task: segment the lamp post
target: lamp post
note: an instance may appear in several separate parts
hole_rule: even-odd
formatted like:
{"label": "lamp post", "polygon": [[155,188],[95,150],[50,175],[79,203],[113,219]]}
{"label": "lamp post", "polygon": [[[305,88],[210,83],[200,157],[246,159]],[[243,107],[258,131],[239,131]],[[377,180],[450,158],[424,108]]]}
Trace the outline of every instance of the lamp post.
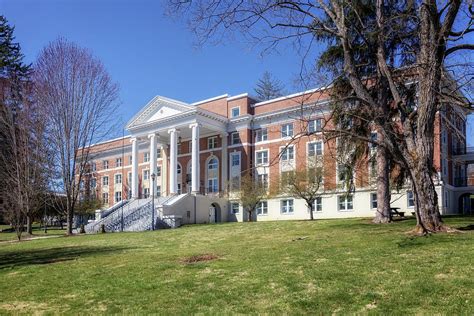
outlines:
{"label": "lamp post", "polygon": [[151,216],[152,220],[151,226],[151,230],[154,230],[154,204],[155,192],[154,194],[155,188],[155,180],[156,176],[155,173],[152,173],[151,176],[152,182],[152,186],[150,191],[152,192],[152,202],[151,200],[152,206],[152,212]]}

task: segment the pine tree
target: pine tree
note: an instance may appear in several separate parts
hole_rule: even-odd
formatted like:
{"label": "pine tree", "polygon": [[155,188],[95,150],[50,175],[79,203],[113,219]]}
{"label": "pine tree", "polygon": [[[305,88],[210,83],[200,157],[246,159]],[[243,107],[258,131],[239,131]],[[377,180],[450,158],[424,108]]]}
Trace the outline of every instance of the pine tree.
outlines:
{"label": "pine tree", "polygon": [[263,75],[261,79],[259,79],[254,90],[256,94],[257,99],[264,101],[268,100],[282,96],[284,92],[283,84],[277,79],[272,76],[270,72],[266,71]]}

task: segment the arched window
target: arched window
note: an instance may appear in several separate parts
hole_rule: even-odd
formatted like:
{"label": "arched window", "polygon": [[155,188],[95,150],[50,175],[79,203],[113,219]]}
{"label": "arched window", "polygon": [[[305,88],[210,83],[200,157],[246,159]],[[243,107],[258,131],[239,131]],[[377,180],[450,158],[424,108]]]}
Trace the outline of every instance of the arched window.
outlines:
{"label": "arched window", "polygon": [[218,168],[218,162],[216,158],[213,158],[209,160],[208,165],[208,170],[210,171],[217,170]]}
{"label": "arched window", "polygon": [[177,166],[177,174],[181,174],[182,170],[181,166],[179,163]]}

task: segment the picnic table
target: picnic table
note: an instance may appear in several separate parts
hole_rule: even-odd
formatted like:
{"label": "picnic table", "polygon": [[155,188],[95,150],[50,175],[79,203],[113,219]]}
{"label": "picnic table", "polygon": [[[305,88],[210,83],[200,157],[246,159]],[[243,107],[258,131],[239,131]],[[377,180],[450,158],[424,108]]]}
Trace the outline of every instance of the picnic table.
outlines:
{"label": "picnic table", "polygon": [[396,215],[402,218],[404,218],[405,212],[400,212],[399,210],[401,209],[398,207],[390,207],[391,216],[392,216]]}

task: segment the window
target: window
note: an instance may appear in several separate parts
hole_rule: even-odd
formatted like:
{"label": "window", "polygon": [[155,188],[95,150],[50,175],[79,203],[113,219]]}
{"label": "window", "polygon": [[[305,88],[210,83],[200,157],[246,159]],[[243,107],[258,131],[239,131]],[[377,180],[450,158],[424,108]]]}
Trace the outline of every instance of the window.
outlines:
{"label": "window", "polygon": [[108,161],[109,160],[103,160],[102,164],[103,162],[103,169],[105,169],[105,170],[109,168]]}
{"label": "window", "polygon": [[234,117],[240,116],[240,107],[235,107],[231,109],[231,115],[232,119]]}
{"label": "window", "polygon": [[93,162],[91,164],[91,171],[94,172],[96,171],[96,164],[97,163]]}
{"label": "window", "polygon": [[337,166],[338,174],[338,179],[339,183],[344,183],[350,179],[352,178],[350,174],[351,173],[351,169],[348,165],[340,163],[339,162]]}
{"label": "window", "polygon": [[208,181],[208,192],[210,193],[214,192],[218,192],[218,182],[217,178],[209,178]]}
{"label": "window", "polygon": [[133,157],[131,154],[129,157],[129,163],[131,166],[133,161]]}
{"label": "window", "polygon": [[102,193],[102,200],[103,204],[108,204],[109,196],[108,198],[108,193]]}
{"label": "window", "polygon": [[231,208],[230,206],[231,214],[235,214],[239,213],[239,203],[231,203]]}
{"label": "window", "polygon": [[293,206],[294,202],[293,199],[284,199],[286,200],[281,200],[281,213],[284,214],[289,214],[293,213],[294,208]]}
{"label": "window", "polygon": [[258,183],[262,185],[262,187],[267,188],[268,188],[268,174],[259,174],[258,173],[257,178]]}
{"label": "window", "polygon": [[132,190],[130,189],[128,190],[127,191],[127,198],[130,199],[132,198]]}
{"label": "window", "polygon": [[150,194],[150,189],[148,188],[144,188],[143,192],[144,198],[149,198]]}
{"label": "window", "polygon": [[212,136],[214,137],[209,137],[208,140],[208,149],[213,149],[217,148],[217,136]]}
{"label": "window", "polygon": [[108,176],[104,176],[103,178],[102,176],[102,185],[104,186],[108,186],[109,182],[109,180]]}
{"label": "window", "polygon": [[285,148],[284,148],[281,155],[281,159],[282,161],[286,161],[293,160],[294,158],[294,146],[289,146]]}
{"label": "window", "polygon": [[158,148],[156,154],[156,158],[159,159],[161,158],[161,148]]}
{"label": "window", "polygon": [[257,212],[257,215],[267,215],[268,213],[268,205],[267,201],[262,201],[258,203],[256,208]]}
{"label": "window", "polygon": [[182,154],[182,145],[183,144],[179,143],[177,145],[177,154]]}
{"label": "window", "polygon": [[322,155],[322,142],[315,142],[313,143],[308,143],[308,155],[309,157],[320,156]]}
{"label": "window", "polygon": [[316,197],[314,201],[313,202],[313,210],[317,212],[321,212],[322,210],[322,197]]}
{"label": "window", "polygon": [[122,175],[120,174],[116,174],[114,178],[114,184],[121,184],[122,182]]}
{"label": "window", "polygon": [[311,133],[321,132],[322,128],[322,120],[321,118],[317,118],[319,119],[312,120],[308,122],[308,131]]}
{"label": "window", "polygon": [[342,196],[338,196],[338,209],[341,211],[352,211],[353,209],[353,199],[352,195],[340,195]]}
{"label": "window", "polygon": [[91,182],[90,184],[91,188],[96,188],[97,182],[96,184],[96,180],[97,179],[93,178],[92,177]]}
{"label": "window", "polygon": [[232,159],[231,157],[232,162],[231,165],[234,166],[240,166],[240,155],[237,153],[231,155]]}
{"label": "window", "polygon": [[281,174],[281,187],[283,188],[289,185],[290,185],[291,181],[295,180],[294,179],[294,175],[296,173],[293,171],[282,171]]}
{"label": "window", "polygon": [[177,169],[177,173],[178,175],[182,173],[182,168],[180,164],[178,162]]}
{"label": "window", "polygon": [[374,149],[375,149],[377,145],[375,143],[371,143],[377,141],[377,136],[378,138],[377,132],[371,132],[371,133],[370,137],[371,141],[373,141],[369,143],[369,148]]}
{"label": "window", "polygon": [[145,154],[144,152],[144,162],[149,162],[150,160],[150,155],[147,151]]}
{"label": "window", "polygon": [[161,197],[161,186],[159,185],[157,185],[156,190],[156,197]]}
{"label": "window", "polygon": [[180,194],[182,193],[181,187],[181,183],[178,183],[177,186],[177,193]]}
{"label": "window", "polygon": [[412,191],[407,191],[407,203],[408,207],[414,207],[415,203],[414,199],[414,195]]}
{"label": "window", "polygon": [[115,191],[115,203],[117,203],[121,201],[122,199],[122,193],[121,191],[117,191],[116,193]]}
{"label": "window", "polygon": [[213,170],[217,170],[218,168],[218,162],[216,158],[213,158],[209,160],[208,165],[208,169],[209,171]]}
{"label": "window", "polygon": [[122,159],[121,158],[117,158],[116,161],[116,167],[121,167],[122,165]]}
{"label": "window", "polygon": [[132,179],[132,174],[130,171],[127,175],[128,180],[128,184],[131,185]]}
{"label": "window", "polygon": [[149,180],[150,176],[150,171],[148,170],[144,170],[143,173],[143,180]]}
{"label": "window", "polygon": [[257,165],[269,164],[268,163],[268,151],[266,150],[264,151],[260,151],[256,152],[256,161]]}
{"label": "window", "polygon": [[156,175],[157,177],[161,177],[161,172],[162,170],[161,166],[157,166],[157,170],[156,168],[157,172]]}
{"label": "window", "polygon": [[371,193],[370,198],[371,196],[371,207],[372,209],[376,209],[377,207],[377,194],[375,193]]}
{"label": "window", "polygon": [[268,140],[268,135],[267,128],[261,128],[263,129],[256,130],[255,135],[255,142],[260,142]]}
{"label": "window", "polygon": [[293,135],[293,123],[289,123],[287,124],[283,124],[281,127],[281,138],[292,137]]}
{"label": "window", "polygon": [[234,132],[232,133],[231,134],[231,143],[232,145],[237,144],[241,143],[240,142],[240,136],[238,132]]}

